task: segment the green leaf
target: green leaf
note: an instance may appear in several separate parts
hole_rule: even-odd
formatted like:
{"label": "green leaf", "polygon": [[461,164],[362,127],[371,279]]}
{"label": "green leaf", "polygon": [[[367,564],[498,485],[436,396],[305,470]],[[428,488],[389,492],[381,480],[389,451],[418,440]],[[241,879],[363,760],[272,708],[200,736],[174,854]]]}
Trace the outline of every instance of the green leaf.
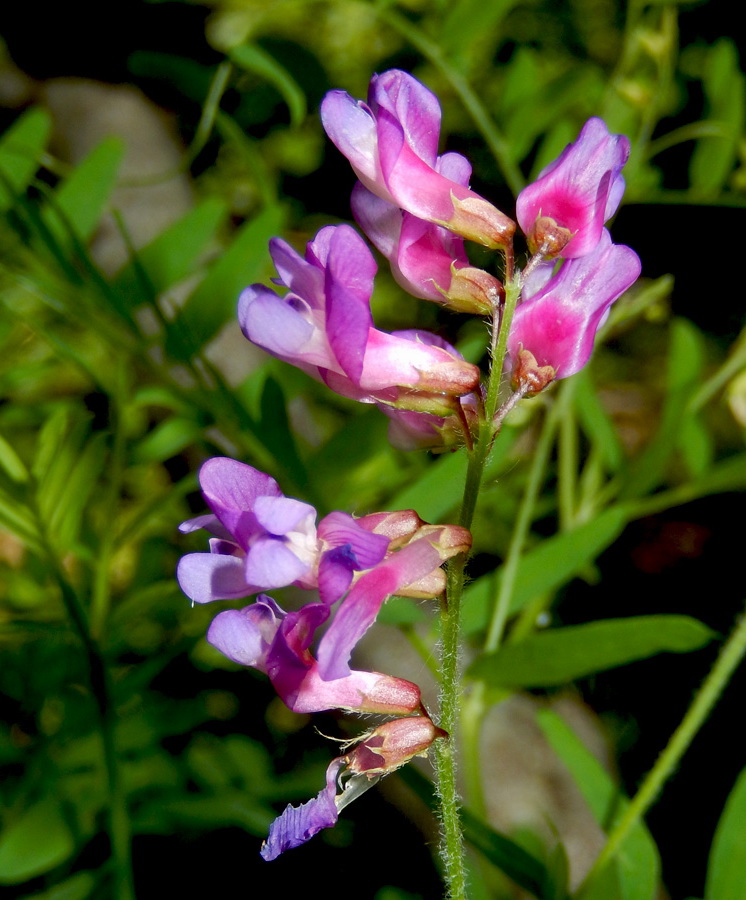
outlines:
{"label": "green leaf", "polygon": [[269,53],[255,44],[244,44],[231,49],[229,53],[230,60],[238,67],[251,72],[263,78],[275,87],[285,101],[289,109],[291,124],[297,126],[302,123],[306,115],[307,107],[305,94],[291,74]]}
{"label": "green leaf", "polygon": [[[553,711],[547,709],[538,712],[538,722],[551,746],[568,769],[598,823],[608,832],[613,825],[613,821],[623,813],[627,803],[605,769],[565,722]],[[610,873],[603,880],[605,890],[601,891],[591,883],[581,894],[583,900],[614,900],[617,896],[622,900],[653,900],[657,895],[660,866],[657,848],[643,823],[638,823],[630,832],[618,855]]]}
{"label": "green leaf", "polygon": [[[442,522],[458,508],[463,496],[464,482],[468,460],[464,452],[444,454],[429,466],[419,479],[394,496],[389,502],[390,508],[401,509],[414,508],[422,518],[430,522]],[[505,426],[490,457],[484,476],[483,483],[487,484],[494,479],[505,464],[518,435],[518,430]]]}
{"label": "green leaf", "polygon": [[663,479],[668,462],[680,441],[687,406],[693,392],[700,384],[704,357],[702,336],[695,326],[683,319],[673,319],[667,366],[667,395],[658,431],[652,440],[630,468],[628,477],[619,495],[624,499],[645,495],[655,488]]}
{"label": "green leaf", "polygon": [[199,439],[202,433],[202,426],[192,419],[173,416],[159,424],[138,443],[134,451],[134,458],[136,462],[163,461],[172,457]]}
{"label": "green leaf", "polygon": [[618,471],[624,460],[624,452],[615,428],[602,405],[592,383],[590,369],[587,367],[575,376],[574,395],[574,403],[577,415],[585,432],[599,451],[609,472],[614,473]]}
{"label": "green leaf", "polygon": [[28,546],[35,548],[39,546],[39,536],[36,522],[33,514],[25,503],[14,494],[18,492],[8,492],[0,489],[0,525],[5,529],[16,536]]}
{"label": "green leaf", "polygon": [[711,466],[714,454],[713,438],[709,429],[701,420],[699,416],[689,414],[683,419],[678,448],[681,453],[689,473],[692,478],[703,476]]}
{"label": "green leaf", "polygon": [[720,493],[735,490],[742,490],[746,488],[746,454],[741,453],[722,461],[713,466],[701,477],[690,483],[689,487],[693,499],[697,497],[715,493]]}
{"label": "green leaf", "polygon": [[391,500],[389,505],[395,509],[415,509],[422,518],[431,522],[441,521],[450,511],[457,507],[462,498],[464,481],[468,460],[464,453],[445,454],[430,465],[416,482],[408,486]]}
{"label": "green leaf", "polygon": [[439,40],[440,48],[444,56],[461,71],[467,71],[474,57],[475,44],[489,39],[490,32],[494,31],[513,7],[517,5],[518,0],[493,0],[487,3],[482,0],[461,0],[445,7],[447,11],[439,31]]}
{"label": "green leaf", "polygon": [[59,803],[51,798],[42,801],[27,810],[7,827],[0,836],[0,884],[16,884],[45,873],[66,860],[75,849],[72,834],[63,817]]}
{"label": "green leaf", "polygon": [[[550,875],[541,863],[521,847],[499,832],[493,829],[465,808],[462,813],[465,839],[492,863],[520,886],[540,898],[547,897],[547,889],[552,882]],[[551,897],[555,900],[560,900],[566,894],[552,890]]]}
{"label": "green leaf", "polygon": [[61,549],[69,549],[77,539],[81,520],[89,497],[103,468],[107,452],[105,433],[90,436],[90,416],[81,414],[75,420],[67,408],[59,407],[47,420],[42,428],[37,444],[37,452],[33,467],[33,473],[38,482],[37,497],[38,510],[51,538]]}
{"label": "green leaf", "polygon": [[287,402],[279,381],[270,376],[265,381],[261,397],[260,418],[257,428],[257,433],[264,444],[284,470],[292,477],[296,484],[306,483],[305,467],[299,456],[287,412]]}
{"label": "green leaf", "polygon": [[739,68],[739,54],[735,43],[728,38],[721,38],[708,51],[703,79],[703,85],[709,108],[708,120],[717,120],[722,125],[722,136],[700,138],[695,147],[690,164],[691,191],[701,196],[715,195],[726,187],[738,155],[738,146],[744,130],[744,105],[746,101],[745,79]]}
{"label": "green leaf", "polygon": [[[122,270],[114,284],[115,289],[128,297],[130,306],[136,306],[149,300],[186,278],[194,269],[206,245],[214,236],[226,213],[225,203],[211,196],[159,235],[149,245],[135,252],[135,259]],[[147,286],[143,285],[142,276],[147,280]]]}
{"label": "green leaf", "polygon": [[[619,536],[628,520],[625,510],[616,507],[604,512],[591,521],[569,531],[560,533],[540,543],[521,558],[510,605],[510,613],[516,613],[538,596],[556,590],[577,575]],[[464,593],[462,626],[467,635],[483,630],[487,626],[492,604],[499,590],[502,574],[499,570],[478,579],[467,587]]]}
{"label": "green leaf", "polygon": [[235,316],[239,294],[247,285],[260,279],[268,262],[268,241],[282,230],[283,215],[282,207],[274,206],[265,209],[256,217],[241,228],[228,248],[210,268],[205,278],[187,300],[173,326],[173,332],[167,341],[167,348],[172,355],[178,358],[184,358],[197,352],[214,337],[224,324]]}
{"label": "green leaf", "polygon": [[71,242],[70,228],[79,240],[84,243],[90,238],[99,222],[116,181],[117,174],[124,154],[125,146],[121,138],[112,137],[99,144],[58,188],[42,212],[43,221],[60,244],[67,245]]}
{"label": "green leaf", "polygon": [[740,774],[726,803],[715,833],[709,859],[705,891],[705,900],[743,900],[746,883],[746,768]]}
{"label": "green leaf", "polygon": [[597,672],[620,666],[664,652],[688,652],[701,648],[715,637],[714,632],[697,620],[685,616],[657,615],[604,620],[583,625],[558,628],[534,634],[517,643],[507,643],[497,652],[483,656],[472,664],[467,671],[468,677],[483,680],[490,686],[544,687],[564,684]]}
{"label": "green leaf", "polygon": [[7,474],[14,482],[23,483],[28,481],[29,474],[24,464],[8,441],[0,434],[0,464]]}
{"label": "green leaf", "polygon": [[33,108],[21,116],[5,133],[0,140],[0,211],[7,209],[13,204],[16,195],[25,190],[39,166],[40,156],[46,145],[51,128],[51,117],[47,111],[39,108]]}
{"label": "green leaf", "polygon": [[91,871],[81,871],[62,882],[41,893],[36,893],[23,899],[25,900],[88,900],[93,896],[96,883],[96,874]]}

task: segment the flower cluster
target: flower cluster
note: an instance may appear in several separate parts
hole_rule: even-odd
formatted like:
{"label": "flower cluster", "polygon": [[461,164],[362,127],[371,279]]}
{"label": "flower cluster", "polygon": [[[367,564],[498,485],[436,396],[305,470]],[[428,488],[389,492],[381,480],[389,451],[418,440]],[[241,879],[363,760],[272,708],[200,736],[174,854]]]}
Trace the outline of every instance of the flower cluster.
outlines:
{"label": "flower cluster", "polygon": [[[308,245],[304,259],[279,238],[269,246],[279,277],[276,282],[289,290],[282,298],[261,284],[247,287],[240,300],[239,317],[245,336],[268,352],[295,365],[344,396],[378,405],[391,419],[390,440],[401,449],[431,448],[441,450],[472,441],[482,412],[479,370],[442,339],[418,330],[387,334],[373,327],[370,304],[377,264],[362,238],[348,225],[325,226]],[[372,78],[367,102],[356,100],[343,91],[330,91],[321,104],[321,119],[330,139],[348,159],[359,180],[352,192],[351,208],[358,225],[390,265],[394,278],[411,295],[476,315],[499,316],[506,289],[496,276],[469,263],[464,238],[511,254],[516,223],[468,187],[472,167],[460,153],[438,154],[441,109],[435,96],[408,73],[392,69]],[[533,255],[523,273],[505,272],[523,290],[509,333],[507,362],[514,390],[524,397],[580,370],[590,358],[596,333],[613,302],[639,277],[640,263],[632,249],[613,244],[604,224],[617,210],[625,187],[621,172],[630,151],[626,137],[611,134],[601,119],[591,118],[575,141],[517,197],[517,218]]]}
{"label": "flower cluster", "polygon": [[[398,447],[443,449],[493,440],[504,416],[515,403],[580,370],[590,359],[596,334],[614,301],[638,278],[641,263],[630,248],[613,244],[605,225],[618,209],[625,185],[621,172],[630,150],[626,137],[611,134],[601,119],[590,118],[574,142],[518,196],[516,216],[531,255],[523,271],[515,271],[515,222],[470,188],[471,165],[460,153],[438,154],[441,112],[436,97],[410,74],[393,69],[372,78],[367,103],[335,90],[322,101],[321,118],[329,136],[359,177],[350,201],[355,221],[391,267],[393,277],[410,295],[493,320],[493,349],[506,348],[497,365],[507,376],[502,391],[480,385],[480,371],[443,339],[422,331],[383,332],[374,326],[370,305],[377,265],[365,241],[351,225],[324,226],[308,244],[303,256],[278,237],[269,244],[282,294],[256,283],[242,292],[237,313],[245,337],[274,356],[295,365],[342,396],[378,406],[391,420],[389,436]],[[210,531],[210,552],[186,554],[177,568],[180,585],[195,604],[259,595],[248,607],[220,611],[209,628],[208,640],[232,661],[264,672],[288,708],[303,713],[340,709],[395,717],[367,733],[329,765],[325,786],[317,797],[297,808],[289,806],[271,827],[261,855],[270,860],[335,823],[341,808],[377,780],[447,735],[429,719],[416,684],[386,674],[350,669],[351,652],[390,595],[436,597],[446,588],[441,563],[470,549],[471,537],[464,527],[427,525],[411,510],[354,517],[337,510],[317,522],[312,506],[284,496],[274,479],[232,459],[211,459],[200,470],[201,488],[212,513],[183,523],[182,531]],[[503,280],[469,262],[465,240],[502,252],[505,260]],[[317,592],[317,598],[288,613],[264,592],[290,585]]]}
{"label": "flower cluster", "polygon": [[[182,523],[183,533],[205,528],[212,536],[207,553],[189,553],[180,560],[176,576],[184,593],[196,604],[260,594],[253,603],[241,609],[226,609],[215,616],[207,635],[208,641],[232,661],[264,672],[285,704],[294,712],[307,713],[333,709],[407,717],[386,722],[364,737],[355,749],[332,762],[327,786],[317,798],[297,810],[289,807],[273,826],[262,854],[268,859],[306,840],[320,829],[334,824],[338,812],[352,797],[351,784],[368,783],[425,751],[443,732],[434,726],[422,705],[419,688],[409,681],[381,673],[352,670],[349,664],[353,648],[375,620],[382,605],[393,594],[416,597],[433,597],[445,590],[444,574],[440,566],[449,557],[469,550],[470,532],[456,526],[428,526],[412,510],[368,515],[357,519],[343,512],[331,512],[316,525],[316,511],[309,505],[284,496],[274,479],[250,466],[228,458],[212,458],[200,470],[200,484],[211,513]],[[317,591],[319,599],[288,613],[263,591],[290,585]],[[313,655],[311,647],[320,628],[329,623]],[[346,776],[342,787],[339,770],[344,766]]]}

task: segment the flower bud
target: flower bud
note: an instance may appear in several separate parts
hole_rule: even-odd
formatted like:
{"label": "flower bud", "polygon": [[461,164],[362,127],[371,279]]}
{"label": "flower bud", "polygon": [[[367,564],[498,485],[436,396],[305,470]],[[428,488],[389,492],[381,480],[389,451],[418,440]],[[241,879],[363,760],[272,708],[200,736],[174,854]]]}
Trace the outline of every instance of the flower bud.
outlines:
{"label": "flower bud", "polygon": [[425,756],[432,743],[437,739],[448,737],[447,732],[435,726],[428,716],[415,716],[389,721],[376,728],[347,755],[348,767],[349,771],[355,774],[364,774],[370,778],[391,773],[408,762],[415,756]]}
{"label": "flower bud", "polygon": [[513,390],[522,392],[524,396],[529,397],[536,395],[549,385],[556,377],[556,370],[551,365],[539,366],[534,355],[526,349],[521,349],[519,353],[513,370],[511,383]]}
{"label": "flower bud", "polygon": [[453,215],[449,220],[441,223],[452,231],[491,249],[505,248],[509,246],[515,233],[516,223],[487,201],[477,195],[473,195],[458,199],[452,190]]}
{"label": "flower bud", "polygon": [[481,315],[492,315],[504,292],[501,282],[485,271],[472,266],[457,267],[452,264],[450,284],[447,289],[436,284],[437,289],[446,298],[448,307],[455,311]]}

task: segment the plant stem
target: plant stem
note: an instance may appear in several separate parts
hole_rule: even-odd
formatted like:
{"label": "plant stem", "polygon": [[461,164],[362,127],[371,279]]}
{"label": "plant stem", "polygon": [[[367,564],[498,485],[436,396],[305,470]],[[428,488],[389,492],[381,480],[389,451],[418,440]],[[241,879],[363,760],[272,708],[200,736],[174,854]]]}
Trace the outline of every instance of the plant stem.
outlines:
{"label": "plant stem", "polygon": [[[461,707],[462,689],[460,657],[460,615],[466,563],[466,556],[462,555],[451,562],[448,569],[446,600],[441,611],[441,628],[440,699],[441,709],[440,726],[450,734],[449,740],[437,742],[435,754],[438,791],[443,832],[441,854],[449,898],[460,900],[466,897],[463,838],[459,812],[460,802],[456,778],[456,732]],[[492,363],[486,391],[485,411],[477,442],[469,457],[459,524],[466,528],[471,528],[484,470],[493,444],[496,432],[493,422],[497,408],[504,359],[507,346],[507,332],[520,292],[520,284],[513,278],[506,285],[506,298],[500,321],[500,335],[495,335],[493,322]]]}
{"label": "plant stem", "polygon": [[730,637],[723,647],[713,667],[666,747],[611,832],[607,842],[576,895],[580,898],[593,881],[617,855],[630,831],[646,813],[655,800],[665,782],[676,768],[697,733],[709,715],[735,670],[746,654],[746,609],[738,621]]}

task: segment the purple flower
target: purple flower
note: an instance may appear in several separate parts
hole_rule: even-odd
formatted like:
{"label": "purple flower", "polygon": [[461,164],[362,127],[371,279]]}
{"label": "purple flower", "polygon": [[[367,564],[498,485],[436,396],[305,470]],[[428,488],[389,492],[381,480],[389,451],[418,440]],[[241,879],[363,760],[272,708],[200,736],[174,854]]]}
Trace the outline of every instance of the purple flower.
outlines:
{"label": "purple flower", "polygon": [[424,401],[435,411],[451,410],[455,397],[471,392],[479,380],[479,369],[438,347],[398,337],[373,328],[370,304],[376,264],[364,241],[349,225],[325,226],[308,245],[305,260],[281,239],[273,239],[269,246],[282,283],[290,291],[282,298],[264,286],[255,284],[244,290],[239,301],[239,321],[246,337],[278,358],[294,364],[341,395],[364,402],[383,402],[406,408],[419,408]]}
{"label": "purple flower", "polygon": [[599,241],[604,223],[617,211],[625,186],[621,171],[629,156],[630,144],[626,136],[610,134],[605,123],[600,118],[592,118],[587,121],[575,142],[568,145],[559,157],[542,171],[537,180],[521,191],[517,200],[517,219],[527,238],[531,251],[567,258],[579,258],[591,252]]}
{"label": "purple flower", "polygon": [[[638,256],[629,247],[612,244],[609,232],[604,228],[595,249],[585,256],[563,262],[558,272],[552,276],[553,264],[540,267],[527,283],[528,294],[515,311],[508,341],[508,350],[514,367],[520,363],[517,381],[530,378],[530,367],[551,367],[555,378],[563,378],[574,374],[584,367],[592,353],[595,336],[611,305],[639,276],[641,267]],[[521,352],[531,354],[534,362],[528,365],[525,356],[520,360]],[[546,386],[548,373],[543,373],[540,388]]]}
{"label": "purple flower", "polygon": [[447,733],[434,725],[427,715],[409,717],[386,722],[365,735],[351,752],[332,761],[327,769],[325,786],[315,798],[297,807],[288,806],[272,824],[267,839],[262,846],[261,855],[268,862],[285,851],[303,844],[320,831],[336,824],[340,811],[384,776],[410,761],[415,756],[424,756],[435,739],[447,737]]}
{"label": "purple flower", "polygon": [[[426,578],[439,567],[444,558],[460,550],[452,539],[463,539],[464,529],[433,526],[422,528],[423,536],[414,539],[358,578],[334,615],[331,623],[319,641],[316,659],[310,649],[318,630],[333,615],[330,603],[308,603],[296,612],[285,613],[269,596],[260,595],[256,602],[240,610],[227,610],[218,614],[208,630],[208,641],[235,663],[255,668],[267,674],[278,694],[291,710],[305,713],[337,708],[369,712],[402,714],[415,711],[420,705],[419,689],[409,682],[383,674],[350,670],[349,661],[353,648],[373,623],[383,603],[395,593]],[[437,547],[440,536],[449,547]]]}
{"label": "purple flower", "polygon": [[275,480],[247,465],[231,459],[219,457],[208,460],[200,469],[200,482],[203,494],[212,514],[188,520],[181,525],[182,533],[204,528],[215,536],[210,541],[210,552],[186,554],[178,564],[177,577],[183,591],[193,602],[204,603],[220,599],[238,599],[266,590],[293,584],[308,589],[319,587],[322,597],[339,598],[349,586],[353,571],[371,568],[383,559],[389,542],[385,536],[373,534],[345,513],[333,513],[315,527],[316,510],[308,504],[283,496]]}
{"label": "purple flower", "polygon": [[226,610],[218,614],[210,625],[207,636],[208,642],[234,662],[257,669],[267,675],[278,694],[289,709],[299,713],[308,713],[334,709],[344,709],[370,713],[405,714],[419,710],[421,703],[419,688],[411,682],[380,673],[348,670],[348,674],[340,678],[325,680],[310,649],[318,628],[330,617],[331,609],[326,603],[310,603],[295,612],[285,613],[270,596],[261,594],[254,603],[241,610]]}
{"label": "purple flower", "polygon": [[358,182],[353,191],[351,199],[352,212],[357,222],[377,249],[389,260],[395,280],[411,295],[445,305],[457,311],[483,315],[492,313],[502,294],[502,285],[498,280],[483,270],[471,266],[465,251],[463,239],[444,228],[413,216],[370,192],[362,183]]}
{"label": "purple flower", "polygon": [[465,237],[493,248],[506,246],[514,235],[515,223],[483,198],[466,187],[462,179],[455,179],[444,173],[453,167],[469,168],[469,164],[456,154],[449,154],[451,161],[437,156],[441,114],[437,98],[423,85],[409,74],[399,70],[389,70],[371,79],[367,104],[342,91],[330,91],[321,104],[321,120],[331,140],[348,159],[361,182],[374,194],[421,219],[443,226]]}

